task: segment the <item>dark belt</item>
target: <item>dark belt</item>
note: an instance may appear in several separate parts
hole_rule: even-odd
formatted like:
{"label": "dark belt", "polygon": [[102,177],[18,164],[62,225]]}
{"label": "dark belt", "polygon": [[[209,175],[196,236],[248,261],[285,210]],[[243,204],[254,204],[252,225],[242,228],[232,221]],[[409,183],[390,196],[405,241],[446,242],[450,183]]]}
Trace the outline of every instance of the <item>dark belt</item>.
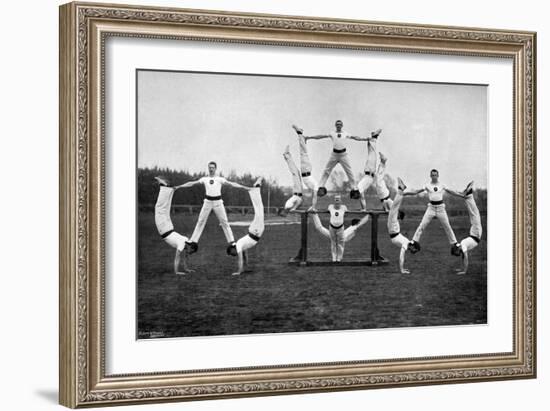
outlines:
{"label": "dark belt", "polygon": [[342,149],[334,149],[333,147],[333,152],[339,154],[346,152],[346,148]]}
{"label": "dark belt", "polygon": [[255,235],[252,233],[248,232],[248,235],[249,237],[257,242],[260,240],[260,237]]}
{"label": "dark belt", "polygon": [[162,234],[161,236],[163,239],[167,237],[174,232],[173,228],[172,230],[170,230]]}
{"label": "dark belt", "polygon": [[444,203],[443,200],[439,200],[441,201],[430,201],[430,204],[435,205],[440,205]]}
{"label": "dark belt", "polygon": [[311,172],[302,172],[301,175],[303,177],[307,177],[311,175]]}
{"label": "dark belt", "polygon": [[384,198],[379,200],[382,202],[386,201],[386,200],[390,199],[390,194],[389,194]]}
{"label": "dark belt", "polygon": [[293,195],[295,195],[301,197],[304,195],[301,193],[294,192]]}
{"label": "dark belt", "polygon": [[366,176],[367,175],[374,177],[375,177],[375,173],[373,172],[367,171],[364,172]]}
{"label": "dark belt", "polygon": [[339,226],[335,226],[331,223],[330,222],[330,227],[331,227],[336,230],[337,230],[343,227],[344,224],[342,224]]}
{"label": "dark belt", "polygon": [[221,195],[219,196],[208,196],[207,194],[206,199],[212,201],[220,200],[222,199]]}
{"label": "dark belt", "polygon": [[477,243],[481,242],[480,241],[480,239],[478,237],[470,235],[471,238]]}
{"label": "dark belt", "polygon": [[399,234],[400,236],[400,232],[396,232],[398,233],[389,234],[390,238],[392,239],[398,236]]}

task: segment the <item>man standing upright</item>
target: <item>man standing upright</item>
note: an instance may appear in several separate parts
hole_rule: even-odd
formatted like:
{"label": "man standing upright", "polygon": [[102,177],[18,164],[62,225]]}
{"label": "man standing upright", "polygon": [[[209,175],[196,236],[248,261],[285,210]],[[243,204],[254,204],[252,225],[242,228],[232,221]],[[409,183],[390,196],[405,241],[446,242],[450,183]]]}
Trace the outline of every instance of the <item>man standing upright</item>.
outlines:
{"label": "man standing upright", "polygon": [[[353,136],[343,130],[343,123],[340,119],[335,122],[335,131],[328,134],[311,136],[304,136],[304,141],[311,139],[322,139],[329,138],[332,140],[333,146],[332,152],[326,165],[319,182],[318,196],[324,196],[327,192],[325,185],[331,172],[336,165],[340,163],[344,170],[351,186],[350,198],[357,199],[360,197],[359,192],[347,153],[346,142],[347,139],[351,139],[359,141],[364,141],[367,139],[356,136]],[[301,129],[297,127],[294,128],[299,135],[303,134]]]}
{"label": "man standing upright", "polygon": [[330,214],[329,227],[329,231],[331,243],[331,250],[334,261],[338,262],[342,260],[344,251],[344,231],[345,233],[344,224],[344,217],[347,210],[348,210],[346,206],[342,204],[341,196],[337,194],[334,198],[334,203],[329,205],[327,209]]}
{"label": "man standing upright", "polygon": [[[316,229],[321,235],[331,241],[331,253],[333,262],[338,262],[342,260],[344,252],[345,243],[352,240],[355,237],[357,230],[367,223],[369,219],[369,215],[367,214],[360,219],[356,218],[351,221],[351,225],[343,230],[343,236],[331,236],[331,230],[324,227],[317,212],[313,212],[311,215]],[[335,241],[341,241],[338,243]]]}
{"label": "man standing upright", "polygon": [[195,253],[198,249],[198,242],[201,236],[211,211],[214,211],[219,221],[228,244],[227,253],[230,255],[235,247],[234,237],[230,226],[228,220],[221,194],[221,190],[222,186],[227,185],[237,188],[248,190],[250,188],[234,182],[229,181],[223,177],[217,176],[217,165],[214,161],[208,162],[208,169],[209,175],[198,180],[185,183],[178,187],[185,188],[201,184],[204,186],[206,195],[194,230],[190,240],[188,243],[189,253]]}
{"label": "man standing upright", "polygon": [[431,181],[423,186],[423,188],[415,191],[403,193],[403,195],[415,195],[424,192],[428,192],[429,202],[425,214],[415,233],[411,242],[412,249],[420,249],[418,244],[423,232],[435,216],[441,224],[451,245],[457,245],[456,237],[450,224],[443,199],[444,192],[461,198],[465,197],[461,194],[448,188],[439,181],[439,171],[433,168],[430,172]]}

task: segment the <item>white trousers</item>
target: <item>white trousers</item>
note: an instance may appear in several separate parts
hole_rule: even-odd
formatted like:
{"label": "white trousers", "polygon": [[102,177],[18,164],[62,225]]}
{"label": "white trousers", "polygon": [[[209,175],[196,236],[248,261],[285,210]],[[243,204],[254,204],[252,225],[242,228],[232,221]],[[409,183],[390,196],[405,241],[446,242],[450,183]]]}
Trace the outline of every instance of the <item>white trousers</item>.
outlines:
{"label": "white trousers", "polygon": [[469,195],[465,200],[469,215],[471,227],[470,228],[470,235],[481,239],[482,234],[482,230],[481,219],[479,211],[474,199],[472,195]]}
{"label": "white trousers", "polygon": [[[249,193],[254,209],[254,217],[249,227],[248,231],[256,236],[261,237],[265,228],[265,224],[263,204],[259,187],[254,187]],[[255,246],[258,243],[247,234],[237,241],[236,246],[237,252],[245,251]]]}
{"label": "white trousers", "polygon": [[418,242],[422,235],[424,230],[429,224],[434,217],[437,217],[441,224],[445,232],[447,237],[450,244],[454,244],[457,242],[456,238],[449,221],[447,213],[446,214],[445,204],[434,205],[429,203],[423,218],[414,235],[413,240]]}
{"label": "white trousers", "polygon": [[285,210],[294,210],[298,208],[302,203],[303,201],[303,196],[293,195],[285,202],[285,207],[284,205]]}
{"label": "white trousers", "polygon": [[370,175],[365,174],[358,184],[358,190],[360,191],[361,195],[365,195],[364,194],[369,187],[374,183],[374,178]]}
{"label": "white trousers", "polygon": [[[481,217],[473,196],[469,195],[465,200],[469,215],[470,219],[470,230],[469,234],[481,240],[482,232]],[[460,243],[463,253],[469,251],[477,247],[478,243],[472,237],[468,237],[464,239]]]}
{"label": "white trousers", "polygon": [[314,177],[310,175],[311,176],[302,177],[302,181],[304,186],[309,189],[312,190],[312,191],[315,195],[318,189],[318,184]]}
{"label": "white trousers", "polygon": [[155,223],[159,234],[162,235],[174,229],[174,227],[170,216],[170,212],[173,195],[175,191],[173,188],[166,187],[161,185],[155,206]]}
{"label": "white trousers", "polygon": [[296,193],[302,193],[302,181],[301,174],[296,165],[290,152],[286,152],[282,155],[287,163],[288,168],[292,176],[293,184],[293,191]]}
{"label": "white trousers", "polygon": [[399,192],[398,192],[395,197],[389,211],[387,222],[387,227],[389,235],[401,232],[400,231],[400,224],[398,218],[399,210],[403,199],[403,195]]}
{"label": "white trousers", "polygon": [[211,200],[205,199],[190,241],[198,243],[203,231],[211,211],[215,211],[214,212],[219,221],[227,241],[228,242],[234,242],[234,237],[230,226],[228,220],[224,205],[223,200]]}
{"label": "white trousers", "polygon": [[326,165],[323,173],[319,182],[319,187],[324,187],[327,181],[329,176],[333,169],[337,164],[341,164],[342,168],[343,168],[352,187],[352,188],[356,188],[355,178],[354,177],[352,168],[349,159],[349,157],[346,152],[342,153],[338,153],[332,152]]}
{"label": "white trousers", "polygon": [[338,229],[334,229],[331,225],[329,229],[331,243],[331,247],[332,261],[341,261],[343,257],[344,252],[345,236],[345,231],[343,226]]}

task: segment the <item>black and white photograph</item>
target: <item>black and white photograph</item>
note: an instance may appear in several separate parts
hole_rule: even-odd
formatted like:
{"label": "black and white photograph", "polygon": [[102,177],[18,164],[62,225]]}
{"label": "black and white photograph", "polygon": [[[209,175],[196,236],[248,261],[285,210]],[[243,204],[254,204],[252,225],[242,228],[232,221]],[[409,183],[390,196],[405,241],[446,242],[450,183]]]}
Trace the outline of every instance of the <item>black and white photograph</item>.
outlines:
{"label": "black and white photograph", "polygon": [[393,81],[138,69],[136,73],[137,217],[137,339],[378,329],[382,328],[474,325],[487,323],[487,85]]}

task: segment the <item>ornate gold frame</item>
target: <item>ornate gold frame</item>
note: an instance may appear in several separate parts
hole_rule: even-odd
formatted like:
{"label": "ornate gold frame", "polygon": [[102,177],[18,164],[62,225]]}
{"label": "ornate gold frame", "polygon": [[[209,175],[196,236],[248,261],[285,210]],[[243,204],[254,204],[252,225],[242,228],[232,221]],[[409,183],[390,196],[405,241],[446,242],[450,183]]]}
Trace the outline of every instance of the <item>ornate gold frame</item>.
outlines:
{"label": "ornate gold frame", "polygon": [[[535,292],[536,254],[536,172],[535,103],[536,33],[526,32],[325,19],[301,17],[142,7],[85,3],[70,3],[60,7],[60,403],[69,407],[96,406],[176,400],[192,400],[244,396],[464,382],[536,377],[536,296]],[[513,59],[514,67],[514,250],[514,351],[505,353],[491,353],[484,355],[301,365],[191,372],[110,376],[104,373],[104,323],[103,312],[104,274],[103,61],[104,41],[109,36],[124,36],[285,45],[500,57]]]}

